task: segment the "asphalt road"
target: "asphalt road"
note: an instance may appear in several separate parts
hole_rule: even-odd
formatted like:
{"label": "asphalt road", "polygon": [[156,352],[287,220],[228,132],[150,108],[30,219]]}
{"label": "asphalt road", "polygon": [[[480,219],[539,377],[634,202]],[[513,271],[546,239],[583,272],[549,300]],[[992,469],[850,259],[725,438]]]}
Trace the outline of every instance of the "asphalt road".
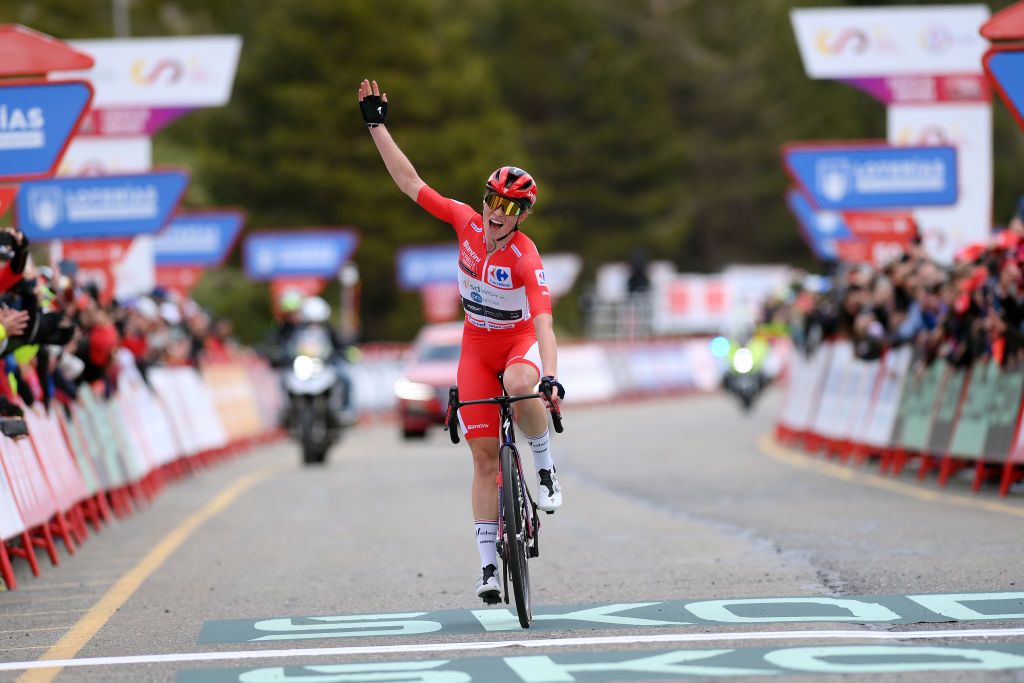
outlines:
{"label": "asphalt road", "polygon": [[[783,680],[1024,681],[1024,630],[1024,595],[1022,528],[1024,509],[1019,496],[973,495],[961,479],[940,493],[934,480],[920,484],[908,473],[896,482],[794,455],[767,442],[779,396],[771,393],[748,417],[726,396],[680,398],[566,410],[566,432],[554,441],[566,504],[555,516],[543,516],[542,557],[530,564],[537,619],[530,631],[519,630],[502,609],[485,610],[475,596],[476,554],[468,493],[471,471],[466,445],[452,446],[440,431],[424,442],[403,443],[391,423],[361,427],[348,435],[324,468],[302,469],[296,447],[286,443],[264,447],[166,489],[151,507],[92,536],[77,554],[33,579],[19,560],[19,590],[0,595],[0,681],[162,681],[420,681],[424,683],[684,680],[689,676],[779,675]],[[2,664],[42,658],[143,658],[138,663],[114,659],[60,670],[2,671]],[[908,596],[987,593],[988,602],[958,598]],[[938,662],[951,670],[907,673]],[[971,629],[995,629],[987,639],[971,634]],[[207,653],[236,653],[206,662]],[[536,646],[498,645],[528,639]]]}

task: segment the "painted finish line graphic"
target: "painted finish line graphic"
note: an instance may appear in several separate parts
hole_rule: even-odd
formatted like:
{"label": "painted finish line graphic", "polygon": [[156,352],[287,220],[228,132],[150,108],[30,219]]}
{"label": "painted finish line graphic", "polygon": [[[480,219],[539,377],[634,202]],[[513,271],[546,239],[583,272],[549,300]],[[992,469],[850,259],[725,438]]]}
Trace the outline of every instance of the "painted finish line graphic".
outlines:
{"label": "painted finish line graphic", "polygon": [[[754,624],[809,623],[883,624],[940,623],[975,621],[1024,620],[1024,592],[972,593],[893,596],[746,598],[693,601],[678,601],[535,607],[531,631],[582,630]],[[289,617],[205,622],[198,644],[260,643],[290,641],[399,636],[473,634],[521,630],[515,613],[504,608],[492,609],[329,616]]]}
{"label": "painted finish line graphic", "polygon": [[1024,668],[1024,644],[973,645],[961,647],[886,645],[729,649],[675,650],[581,653],[546,656],[485,657],[445,660],[327,664],[299,666],[183,671],[177,677],[178,683],[281,683],[287,681],[315,681],[319,683],[593,683],[605,681],[650,680],[751,676],[902,673],[952,671],[998,671]]}

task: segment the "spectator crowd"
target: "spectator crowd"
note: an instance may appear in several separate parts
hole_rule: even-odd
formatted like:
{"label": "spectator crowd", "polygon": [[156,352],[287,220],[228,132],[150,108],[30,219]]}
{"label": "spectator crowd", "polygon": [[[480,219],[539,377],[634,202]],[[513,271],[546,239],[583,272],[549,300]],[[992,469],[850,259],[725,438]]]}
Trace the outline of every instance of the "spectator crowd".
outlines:
{"label": "spectator crowd", "polygon": [[918,237],[912,240],[899,257],[878,268],[861,264],[837,264],[828,277],[805,277],[795,284],[785,300],[769,305],[766,316],[769,321],[786,322],[797,345],[809,351],[826,338],[852,339],[857,357],[868,360],[878,358],[886,349],[903,345],[913,345],[916,359],[925,364],[940,358],[956,366],[967,366],[982,358],[992,358],[1000,364],[1016,363],[1024,357],[1024,200],[1007,229],[996,232],[988,242],[971,244],[958,251],[952,265],[942,265],[929,258]]}
{"label": "spectator crowd", "polygon": [[121,348],[129,350],[145,378],[146,369],[154,365],[197,365],[202,361],[229,360],[237,351],[230,320],[215,320],[193,301],[179,299],[174,293],[157,288],[150,295],[119,301],[106,296],[95,283],[83,281],[74,262],[63,261],[54,266],[35,266],[30,255],[28,240],[19,230],[0,227],[0,354],[6,378],[0,384],[0,431],[12,437],[26,434],[21,406],[41,402],[48,407],[53,400],[67,404],[74,400],[82,384],[90,384],[99,396],[109,397],[117,388],[119,364],[116,357]]}

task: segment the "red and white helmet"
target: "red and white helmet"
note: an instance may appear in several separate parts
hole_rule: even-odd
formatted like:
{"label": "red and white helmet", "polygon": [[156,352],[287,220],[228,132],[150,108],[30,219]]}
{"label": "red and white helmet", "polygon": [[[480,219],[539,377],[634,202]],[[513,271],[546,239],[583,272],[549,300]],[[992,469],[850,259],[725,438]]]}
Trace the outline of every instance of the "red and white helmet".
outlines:
{"label": "red and white helmet", "polygon": [[537,198],[537,186],[531,175],[521,168],[510,166],[503,166],[492,173],[486,184],[487,189],[507,198],[521,200],[526,204],[526,208],[532,208]]}

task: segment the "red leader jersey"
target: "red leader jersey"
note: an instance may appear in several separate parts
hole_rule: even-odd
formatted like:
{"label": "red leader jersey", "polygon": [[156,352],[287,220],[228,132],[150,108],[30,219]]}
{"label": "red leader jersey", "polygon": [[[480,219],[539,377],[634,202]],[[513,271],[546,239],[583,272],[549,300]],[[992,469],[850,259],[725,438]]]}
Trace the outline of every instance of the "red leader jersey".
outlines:
{"label": "red leader jersey", "polygon": [[459,244],[458,281],[467,323],[467,332],[475,329],[483,333],[506,332],[511,335],[533,333],[532,316],[553,311],[540,255],[533,241],[520,231],[515,231],[503,247],[487,255],[482,215],[463,203],[443,197],[427,185],[418,192],[417,203],[437,218],[454,226]]}

